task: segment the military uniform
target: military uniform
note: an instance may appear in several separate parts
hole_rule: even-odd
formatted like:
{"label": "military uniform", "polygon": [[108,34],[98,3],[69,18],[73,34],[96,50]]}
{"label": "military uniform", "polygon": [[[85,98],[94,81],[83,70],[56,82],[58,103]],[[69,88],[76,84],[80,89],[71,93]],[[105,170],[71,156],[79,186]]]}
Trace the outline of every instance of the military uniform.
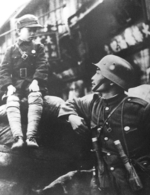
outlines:
{"label": "military uniform", "polygon": [[[40,89],[43,93],[45,93],[47,89],[46,89],[48,77],[48,66],[47,61],[45,57],[44,46],[40,44],[38,44],[32,41],[33,42],[24,42],[20,40],[18,40],[18,42],[14,45],[10,47],[7,51],[1,66],[2,66],[0,70],[1,89],[6,92],[7,86],[12,84],[17,90],[17,92],[23,92],[29,85],[32,81],[34,79],[38,80]],[[21,54],[19,48],[26,54],[26,59],[23,59]]]}
{"label": "military uniform", "polygon": [[[88,125],[91,130],[98,126],[101,127],[106,119],[114,108],[123,100],[123,101],[119,106],[112,114],[107,121],[99,137],[99,142],[109,175],[112,182],[111,194],[140,194],[150,194],[149,188],[149,193],[144,191],[146,187],[136,193],[131,190],[128,184],[126,171],[122,162],[115,147],[114,142],[116,140],[120,140],[126,153],[126,148],[129,152],[129,158],[136,164],[138,164],[137,160],[141,157],[149,154],[150,150],[150,105],[145,101],[141,99],[132,97],[128,97],[123,93],[109,99],[102,99],[98,94],[90,95],[86,96],[78,99],[68,100],[66,104],[62,106],[58,117],[64,117],[71,114],[80,116],[84,118]],[[138,167],[140,174],[144,174],[139,167]],[[144,181],[143,185],[146,183]]]}
{"label": "military uniform", "polygon": [[26,142],[27,146],[32,147],[39,147],[36,141],[38,125],[40,120],[43,108],[43,100],[42,96],[47,93],[48,67],[48,62],[46,58],[45,53],[44,47],[41,43],[37,43],[32,40],[36,29],[42,27],[39,23],[36,16],[28,14],[21,17],[17,20],[17,28],[19,35],[17,42],[7,50],[0,69],[0,81],[1,89],[5,92],[7,99],[6,103],[7,109],[7,115],[10,126],[14,139],[14,143],[11,148],[16,149],[23,147],[24,143],[24,132],[22,132],[21,118],[20,107],[20,100],[26,96],[28,103],[28,122],[26,136]]}
{"label": "military uniform", "polygon": [[[84,127],[84,123],[82,118],[84,118],[87,125],[91,131],[91,137],[97,160],[97,169],[100,189],[101,187],[100,195],[146,195],[150,194],[150,189],[149,184],[150,180],[149,176],[150,164],[150,104],[147,102],[141,99],[133,97],[128,97],[124,91],[126,91],[131,87],[131,83],[133,76],[133,69],[129,62],[115,55],[107,55],[96,64],[97,70],[95,74],[92,78],[92,90],[98,93],[85,96],[81,98],[74,98],[73,100],[69,100],[61,107],[59,115],[61,117],[69,118],[68,119],[74,129],[77,130]],[[77,117],[73,115],[81,116]],[[122,145],[123,151],[121,148]],[[67,116],[71,115],[71,117]]]}

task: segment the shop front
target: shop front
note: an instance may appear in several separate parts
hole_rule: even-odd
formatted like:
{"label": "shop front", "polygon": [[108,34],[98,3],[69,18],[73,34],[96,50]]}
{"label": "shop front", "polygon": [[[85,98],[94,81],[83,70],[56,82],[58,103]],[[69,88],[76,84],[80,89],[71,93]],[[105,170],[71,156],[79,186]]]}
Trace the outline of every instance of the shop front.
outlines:
{"label": "shop front", "polygon": [[[80,74],[77,75],[76,80],[81,79],[82,77],[84,90],[85,94],[90,92],[90,78],[94,73],[95,69],[92,63],[96,63],[104,56],[108,54],[112,54],[117,55],[126,59],[131,63],[135,70],[135,77],[133,78],[133,82],[134,86],[150,83],[150,30],[149,17],[150,9],[149,2],[140,0],[134,1],[112,0],[106,0],[104,1],[95,1],[95,4],[90,5],[87,9],[83,9],[86,5],[75,14],[68,19],[68,22],[70,29],[71,36],[74,42],[78,58],[78,65],[77,69],[80,70]],[[67,77],[69,77],[69,72],[66,72]],[[71,74],[70,79],[71,81]]]}
{"label": "shop front", "polygon": [[150,25],[146,23],[143,20],[125,29],[124,31],[110,39],[104,47],[105,50],[107,54],[111,53],[117,55],[118,55],[126,59],[132,64],[135,69],[136,73],[134,80],[134,84],[136,85],[145,84],[149,84],[150,82]]}

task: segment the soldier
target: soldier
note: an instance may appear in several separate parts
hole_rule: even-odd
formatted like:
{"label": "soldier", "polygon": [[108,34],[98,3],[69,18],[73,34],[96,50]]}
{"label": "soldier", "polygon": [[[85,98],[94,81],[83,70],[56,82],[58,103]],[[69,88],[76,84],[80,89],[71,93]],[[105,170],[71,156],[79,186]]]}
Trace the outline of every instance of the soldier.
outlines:
{"label": "soldier", "polygon": [[8,49],[2,62],[0,72],[0,76],[1,90],[6,94],[7,100],[6,99],[8,121],[14,138],[14,142],[11,148],[14,149],[22,148],[24,144],[24,135],[22,131],[21,121],[20,104],[20,100],[27,97],[28,103],[28,123],[26,135],[26,142],[27,146],[36,148],[39,147],[36,140],[38,124],[41,117],[42,112],[43,108],[43,100],[42,96],[46,93],[46,88],[48,76],[48,67],[47,60],[45,56],[44,45],[37,43],[33,40],[37,29],[42,28],[38,21],[37,17],[33,15],[27,14],[17,19],[17,28],[18,38],[15,44]]}
{"label": "soldier", "polygon": [[95,93],[80,98],[76,98],[69,100],[64,104],[62,105],[58,116],[67,119],[73,128],[79,135],[88,131],[92,134],[93,145],[97,155],[97,167],[98,171],[97,174],[99,185],[101,189],[100,194],[109,195],[136,195],[134,194],[146,195],[150,194],[149,183],[150,182],[148,168],[150,163],[148,154],[150,153],[150,104],[142,99],[127,96],[126,92],[131,85],[134,72],[129,62],[115,55],[107,55],[96,64],[97,69],[95,74],[92,78],[92,89]]}

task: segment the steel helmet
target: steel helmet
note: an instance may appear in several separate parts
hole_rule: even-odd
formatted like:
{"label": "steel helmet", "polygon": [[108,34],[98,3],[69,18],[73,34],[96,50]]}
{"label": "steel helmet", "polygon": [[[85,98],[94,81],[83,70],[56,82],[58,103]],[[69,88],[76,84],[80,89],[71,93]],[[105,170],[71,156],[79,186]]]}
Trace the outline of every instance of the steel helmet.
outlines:
{"label": "steel helmet", "polygon": [[132,81],[133,69],[130,63],[124,59],[120,57],[113,55],[108,55],[104,57],[96,64],[95,65],[100,68],[102,75],[119,86],[125,90],[128,90],[132,85]]}
{"label": "steel helmet", "polygon": [[27,14],[25,15],[24,15],[21,17],[17,19],[17,27],[18,29],[32,27],[41,28],[43,27],[39,24],[38,19],[37,17],[31,14]]}

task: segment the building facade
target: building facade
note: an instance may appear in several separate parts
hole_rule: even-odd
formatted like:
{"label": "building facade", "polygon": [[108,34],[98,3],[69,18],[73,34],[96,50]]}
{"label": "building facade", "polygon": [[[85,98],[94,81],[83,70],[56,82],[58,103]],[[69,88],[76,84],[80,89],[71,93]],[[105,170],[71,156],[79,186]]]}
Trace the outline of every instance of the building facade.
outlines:
{"label": "building facade", "polygon": [[91,64],[98,62],[103,56],[111,53],[122,57],[130,61],[136,70],[136,74],[134,80],[135,85],[146,84],[150,84],[150,45],[150,4],[148,0],[31,0],[30,2],[19,9],[0,29],[0,34],[10,30],[11,32],[3,36],[0,41],[0,49],[1,59],[7,47],[11,44],[15,42],[15,23],[15,19],[25,14],[35,14],[39,19],[44,28],[38,32],[37,40],[40,40],[45,46],[47,57],[49,61],[49,87],[50,95],[54,95],[62,97],[65,100],[74,96],[82,96],[91,92],[90,81],[91,76],[94,74],[94,66]]}

